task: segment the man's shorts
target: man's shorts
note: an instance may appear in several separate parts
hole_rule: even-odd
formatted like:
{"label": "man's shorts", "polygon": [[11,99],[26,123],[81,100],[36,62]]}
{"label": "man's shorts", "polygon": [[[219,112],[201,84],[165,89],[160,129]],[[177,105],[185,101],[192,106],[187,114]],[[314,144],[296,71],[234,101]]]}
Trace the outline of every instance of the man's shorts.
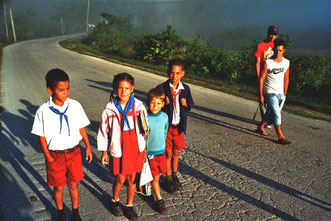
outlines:
{"label": "man's shorts", "polygon": [[181,150],[185,148],[185,137],[184,132],[179,133],[178,128],[179,127],[174,126],[170,126],[170,127],[167,134],[166,141],[166,149],[167,151],[172,150]]}
{"label": "man's shorts", "polygon": [[63,151],[49,151],[51,156],[55,159],[51,163],[46,162],[47,180],[48,185],[57,187],[64,186],[68,182],[78,182],[82,180],[84,176],[83,172],[81,151],[78,145],[73,148]]}
{"label": "man's shorts", "polygon": [[154,155],[152,159],[148,159],[149,163],[149,164],[151,171],[153,177],[166,172],[166,154],[165,153],[158,155]]}
{"label": "man's shorts", "polygon": [[265,101],[267,104],[267,110],[265,115],[265,119],[268,125],[274,124],[275,125],[281,125],[281,111],[286,99],[286,97],[284,94],[280,94],[268,93],[270,94],[265,94]]}

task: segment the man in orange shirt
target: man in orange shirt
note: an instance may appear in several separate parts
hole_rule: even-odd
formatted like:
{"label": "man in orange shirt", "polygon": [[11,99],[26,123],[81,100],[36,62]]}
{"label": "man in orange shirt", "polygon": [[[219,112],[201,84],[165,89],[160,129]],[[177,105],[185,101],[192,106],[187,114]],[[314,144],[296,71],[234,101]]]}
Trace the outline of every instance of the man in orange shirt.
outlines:
{"label": "man in orange shirt", "polygon": [[[258,44],[255,53],[256,61],[256,65],[257,82],[259,82],[260,74],[261,71],[264,64],[265,60],[270,58],[273,56],[274,52],[273,53],[274,41],[278,34],[278,27],[275,25],[270,25],[267,31],[267,36],[266,40],[263,41]],[[261,118],[263,119],[265,112],[266,107],[263,107],[263,105],[260,105],[260,110]],[[266,127],[271,128],[269,125]]]}

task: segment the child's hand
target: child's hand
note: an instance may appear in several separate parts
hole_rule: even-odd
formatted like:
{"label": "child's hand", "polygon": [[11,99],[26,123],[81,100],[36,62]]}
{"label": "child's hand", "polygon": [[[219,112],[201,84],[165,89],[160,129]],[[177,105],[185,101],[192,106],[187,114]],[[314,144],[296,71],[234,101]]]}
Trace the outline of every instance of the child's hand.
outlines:
{"label": "child's hand", "polygon": [[93,156],[91,149],[92,148],[86,148],[86,159],[88,163],[91,163]]}
{"label": "child's hand", "polygon": [[105,166],[109,164],[109,160],[108,162],[109,159],[107,151],[103,151],[102,157],[101,158],[101,162],[103,166]]}
{"label": "child's hand", "polygon": [[166,96],[166,98],[165,96],[166,100],[165,105],[168,105],[170,102],[169,97]]}
{"label": "child's hand", "polygon": [[145,137],[149,135],[149,131],[148,129],[147,133],[141,135]]}
{"label": "child's hand", "polygon": [[50,163],[56,160],[52,157],[50,156],[47,158],[46,159],[47,163]]}
{"label": "child's hand", "polygon": [[187,107],[188,106],[186,100],[186,98],[182,98],[181,101],[182,106]]}

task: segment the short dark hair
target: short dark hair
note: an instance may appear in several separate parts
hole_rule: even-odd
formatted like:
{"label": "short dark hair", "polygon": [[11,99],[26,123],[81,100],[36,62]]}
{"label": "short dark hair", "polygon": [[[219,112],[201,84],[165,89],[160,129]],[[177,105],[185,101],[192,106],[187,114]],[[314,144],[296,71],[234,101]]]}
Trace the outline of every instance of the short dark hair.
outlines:
{"label": "short dark hair", "polygon": [[177,66],[181,66],[182,68],[182,70],[184,70],[184,66],[182,60],[178,59],[172,59],[174,60],[170,60],[168,65],[168,69],[167,71],[169,75],[170,73],[170,72],[172,68],[172,67],[176,65]]}
{"label": "short dark hair", "polygon": [[285,50],[286,46],[286,42],[282,39],[276,39],[274,42],[274,48],[277,48],[279,46],[283,46]]}
{"label": "short dark hair", "polygon": [[147,95],[147,104],[148,106],[153,98],[162,99],[163,102],[165,98],[165,93],[159,88],[154,88],[150,90]]}
{"label": "short dark hair", "polygon": [[70,81],[69,77],[66,72],[58,68],[54,68],[56,69],[52,69],[47,73],[45,78],[46,82],[46,86],[52,89],[52,90],[56,87],[58,82],[61,81]]}

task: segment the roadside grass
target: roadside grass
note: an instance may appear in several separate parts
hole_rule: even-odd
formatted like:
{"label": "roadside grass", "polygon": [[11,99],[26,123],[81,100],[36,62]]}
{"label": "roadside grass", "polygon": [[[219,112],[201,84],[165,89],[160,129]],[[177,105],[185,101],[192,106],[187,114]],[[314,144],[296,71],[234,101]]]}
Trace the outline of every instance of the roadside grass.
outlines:
{"label": "roadside grass", "polygon": [[[76,51],[76,52],[93,56],[97,57],[117,63],[154,73],[155,74],[163,76],[167,76],[166,71],[166,67],[162,65],[155,65],[131,59],[129,59],[113,55],[106,54],[94,49],[87,46],[88,45],[81,44],[81,38],[74,38],[76,39],[71,39],[60,42],[61,46],[70,50]],[[221,81],[217,81],[213,79],[209,79],[203,78],[195,74],[196,73],[187,72],[185,77],[183,81],[204,87],[224,92],[248,99],[257,101],[258,98],[256,89],[254,85],[250,86],[244,85],[232,85],[226,84]],[[314,119],[317,119],[326,121],[331,122],[331,116],[328,114],[320,112],[288,102],[284,107],[284,110],[290,113]]]}
{"label": "roadside grass", "polygon": [[0,127],[2,124],[2,119],[1,121],[2,117],[3,108],[2,105],[2,98],[1,94],[2,88],[2,78],[1,74],[2,62],[2,54],[3,48],[7,46],[8,45],[10,44],[0,44]]}

